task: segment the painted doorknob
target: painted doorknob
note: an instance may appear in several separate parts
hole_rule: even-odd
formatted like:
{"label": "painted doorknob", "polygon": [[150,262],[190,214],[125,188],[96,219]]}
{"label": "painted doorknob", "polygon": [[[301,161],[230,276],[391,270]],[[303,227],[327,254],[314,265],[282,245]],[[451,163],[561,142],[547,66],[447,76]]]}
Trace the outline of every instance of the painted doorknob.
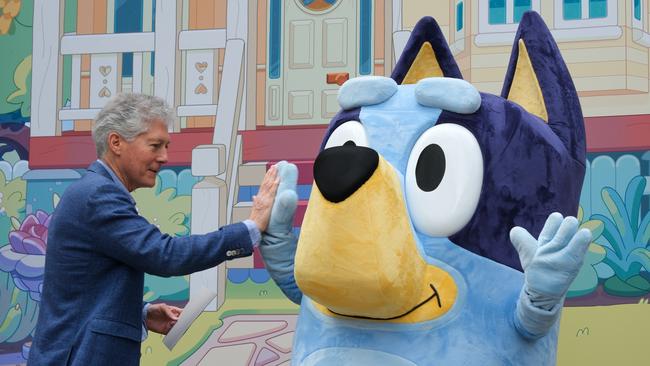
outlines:
{"label": "painted doorknob", "polygon": [[327,74],[327,78],[326,80],[328,84],[337,84],[340,86],[346,81],[349,79],[349,73],[345,72],[340,72],[342,73],[329,73]]}

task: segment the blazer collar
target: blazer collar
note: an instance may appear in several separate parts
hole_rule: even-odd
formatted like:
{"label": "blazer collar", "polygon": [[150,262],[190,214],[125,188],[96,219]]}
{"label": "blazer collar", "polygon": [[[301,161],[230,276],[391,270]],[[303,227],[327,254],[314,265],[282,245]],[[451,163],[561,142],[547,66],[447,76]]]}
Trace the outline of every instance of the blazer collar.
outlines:
{"label": "blazer collar", "polygon": [[131,194],[126,188],[122,182],[113,173],[108,171],[108,168],[101,163],[96,159],[87,169],[87,170],[101,175],[105,177],[121,188],[130,198],[133,203],[135,203]]}
{"label": "blazer collar", "polygon": [[88,170],[101,175],[105,177],[110,180],[113,180],[110,173],[107,170],[99,161],[95,160],[87,169]]}

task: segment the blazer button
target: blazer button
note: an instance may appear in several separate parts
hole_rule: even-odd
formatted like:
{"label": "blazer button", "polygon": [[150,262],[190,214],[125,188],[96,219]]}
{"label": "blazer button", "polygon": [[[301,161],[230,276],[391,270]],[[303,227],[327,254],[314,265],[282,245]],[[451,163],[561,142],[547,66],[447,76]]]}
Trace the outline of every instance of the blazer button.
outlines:
{"label": "blazer button", "polygon": [[226,256],[230,257],[231,255],[232,257],[232,252],[233,251],[229,250],[226,252]]}

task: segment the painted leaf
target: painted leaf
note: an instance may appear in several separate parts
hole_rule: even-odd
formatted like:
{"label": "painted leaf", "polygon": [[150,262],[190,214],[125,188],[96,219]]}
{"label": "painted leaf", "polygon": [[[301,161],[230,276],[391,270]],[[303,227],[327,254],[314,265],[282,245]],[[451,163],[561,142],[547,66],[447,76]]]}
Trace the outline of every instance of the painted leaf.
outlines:
{"label": "painted leaf", "polygon": [[623,239],[620,233],[617,229],[612,220],[605,216],[600,214],[596,214],[591,217],[592,220],[598,220],[602,222],[604,226],[604,231],[603,229],[602,236],[606,239],[618,258],[623,258],[623,254],[622,250],[624,249]]}
{"label": "painted leaf", "polygon": [[20,323],[18,328],[11,337],[7,339],[7,342],[16,342],[21,341],[28,337],[33,331],[35,329],[38,318],[39,308],[38,302],[34,301],[27,293],[23,292],[22,293],[17,302],[21,307],[22,314]]}
{"label": "painted leaf", "polygon": [[646,271],[650,271],[650,250],[643,248],[637,248],[632,251],[628,257],[630,262],[635,262],[640,264]]}
{"label": "painted leaf", "polygon": [[639,223],[640,208],[643,195],[646,185],[646,179],[640,176],[636,176],[630,181],[625,192],[625,205],[628,210],[629,216],[629,220],[634,236],[636,236],[638,228],[636,223]]}
{"label": "painted leaf", "polygon": [[643,219],[639,226],[635,242],[640,244],[647,248],[650,248],[650,212],[648,212]]}
{"label": "painted leaf", "polygon": [[580,225],[581,228],[586,228],[590,230],[591,231],[593,240],[594,240],[601,236],[604,229],[604,225],[602,221],[598,220],[590,220]]}
{"label": "painted leaf", "polygon": [[615,190],[610,187],[605,187],[602,191],[602,199],[608,209],[613,220],[621,236],[624,240],[624,242],[629,242],[633,240],[633,234],[630,225],[627,211],[621,198]]}

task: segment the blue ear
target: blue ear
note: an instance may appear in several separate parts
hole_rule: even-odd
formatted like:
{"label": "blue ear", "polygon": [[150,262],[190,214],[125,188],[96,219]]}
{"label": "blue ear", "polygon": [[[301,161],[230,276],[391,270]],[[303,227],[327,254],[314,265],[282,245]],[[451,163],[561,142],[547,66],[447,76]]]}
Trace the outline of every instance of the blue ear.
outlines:
{"label": "blue ear", "polygon": [[398,84],[412,84],[424,78],[441,76],[462,79],[462,75],[447,44],[446,40],[436,21],[431,17],[423,17],[415,26],[405,47],[395,67],[391,76]]}
{"label": "blue ear", "polygon": [[[549,126],[560,139],[570,153],[572,157],[579,161],[584,161],[586,157],[586,143],[583,117],[578,96],[569,72],[557,46],[550,32],[539,14],[529,10],[522,16],[515,38],[508,69],[505,78],[501,96],[508,99],[515,90],[520,90],[526,86],[514,85],[518,80],[516,77],[520,55],[527,55],[537,83],[537,93],[541,92]],[[520,43],[524,44],[524,49],[520,50]]]}

